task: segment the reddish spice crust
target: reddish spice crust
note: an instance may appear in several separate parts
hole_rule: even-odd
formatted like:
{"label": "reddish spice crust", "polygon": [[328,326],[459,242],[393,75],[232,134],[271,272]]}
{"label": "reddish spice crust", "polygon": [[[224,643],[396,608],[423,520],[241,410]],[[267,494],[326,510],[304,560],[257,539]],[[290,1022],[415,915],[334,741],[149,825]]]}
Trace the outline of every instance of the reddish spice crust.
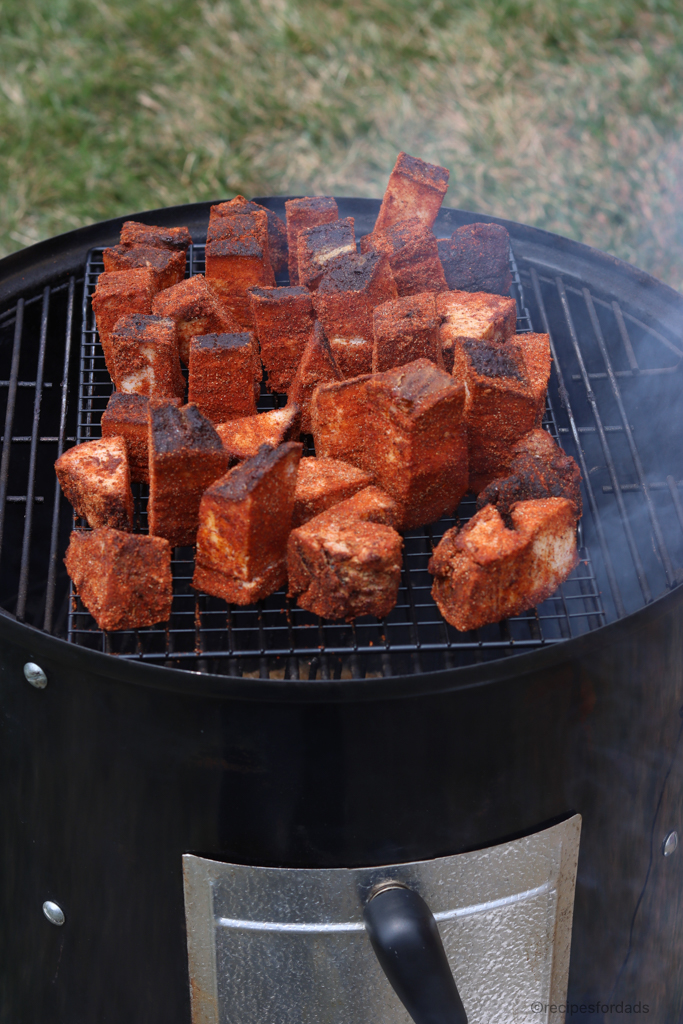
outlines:
{"label": "reddish spice crust", "polygon": [[108,371],[111,375],[114,368],[110,345],[111,332],[120,317],[134,313],[149,314],[153,312],[153,303],[159,289],[154,271],[147,267],[144,268],[100,274],[91,302],[95,314],[98,333]]}
{"label": "reddish spice crust", "polygon": [[232,334],[212,334],[196,336],[192,339],[190,350],[188,400],[196,405],[200,412],[215,423],[222,423],[236,418],[256,415],[256,397],[254,385],[254,356],[253,337],[250,332]]}
{"label": "reddish spice crust", "polygon": [[185,381],[180,367],[176,324],[172,319],[151,315],[133,314],[121,317],[116,323],[111,333],[110,348],[113,367],[112,379],[118,391],[162,398],[183,398],[185,389]]}
{"label": "reddish spice crust", "polygon": [[288,264],[290,285],[299,285],[298,266],[298,236],[302,229],[338,220],[338,210],[336,200],[332,197],[319,196],[294,199],[285,202],[288,245]]}
{"label": "reddish spice crust", "polygon": [[372,478],[369,474],[346,462],[340,460],[322,457],[301,459],[296,489],[293,522],[294,528],[299,526],[331,507],[349,498],[372,483]]}
{"label": "reddish spice crust", "polygon": [[108,526],[119,530],[131,531],[133,527],[133,504],[130,473],[126,442],[122,436],[111,436],[102,439],[86,442],[67,450],[55,463],[55,469],[61,488],[77,515],[86,519],[92,528]]}
{"label": "reddish spice crust", "polygon": [[253,458],[264,443],[276,447],[286,441],[298,439],[300,433],[301,413],[298,407],[293,404],[282,408],[217,424],[216,429],[220,437],[224,449],[228,454],[232,462]]}
{"label": "reddish spice crust", "polygon": [[148,245],[135,245],[129,246],[119,245],[103,250],[103,260],[105,272],[115,272],[146,267],[152,270],[155,275],[159,291],[170,287],[184,279],[186,267],[186,256],[183,250],[176,251],[168,249],[158,248]]}
{"label": "reddish spice crust", "polygon": [[122,227],[120,235],[120,243],[125,246],[130,247],[137,245],[145,245],[169,250],[186,251],[192,242],[191,236],[187,227],[174,227],[168,228],[157,226],[152,226],[132,221],[125,221]]}
{"label": "reddish spice crust", "polygon": [[375,308],[373,315],[373,328],[374,334],[372,372],[376,373],[407,364],[421,358],[427,358],[443,370],[443,362],[439,332],[440,322],[436,312],[435,297],[433,293],[423,293],[387,302]]}
{"label": "reddish spice crust", "polygon": [[315,320],[311,296],[307,288],[298,287],[252,288],[249,293],[256,332],[260,348],[260,357],[268,375],[267,384],[271,391],[286,393],[293,381],[306,345],[312,335]]}
{"label": "reddish spice crust", "polygon": [[189,361],[191,338],[198,335],[230,333],[241,330],[238,322],[225,310],[212,287],[202,275],[196,275],[160,293],[155,297],[151,311],[156,315],[173,319],[178,330],[178,348],[181,361],[187,366]]}
{"label": "reddish spice crust", "polygon": [[449,239],[438,240],[439,253],[448,289],[490,293],[509,296],[512,281],[509,258],[510,244],[508,231],[502,225],[479,223],[464,225],[456,229]]}
{"label": "reddish spice crust", "polygon": [[430,164],[401,152],[391,173],[374,228],[374,233],[379,234],[385,231],[397,222],[416,218],[427,228],[432,228],[448,187],[449,174],[448,170],[438,165]]}

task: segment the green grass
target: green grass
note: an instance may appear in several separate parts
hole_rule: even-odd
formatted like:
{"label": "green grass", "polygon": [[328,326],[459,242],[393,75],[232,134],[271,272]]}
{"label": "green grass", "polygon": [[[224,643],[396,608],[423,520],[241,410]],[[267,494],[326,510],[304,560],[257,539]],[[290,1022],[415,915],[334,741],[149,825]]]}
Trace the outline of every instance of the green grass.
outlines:
{"label": "green grass", "polygon": [[452,172],[447,204],[513,218],[569,235],[628,259],[683,290],[683,4],[678,0],[320,0],[257,0],[210,3],[141,0],[128,4],[91,0],[11,0],[0,4],[0,249],[5,253],[55,233],[110,216],[162,205],[245,194],[320,192],[380,196],[399,149],[446,165]]}

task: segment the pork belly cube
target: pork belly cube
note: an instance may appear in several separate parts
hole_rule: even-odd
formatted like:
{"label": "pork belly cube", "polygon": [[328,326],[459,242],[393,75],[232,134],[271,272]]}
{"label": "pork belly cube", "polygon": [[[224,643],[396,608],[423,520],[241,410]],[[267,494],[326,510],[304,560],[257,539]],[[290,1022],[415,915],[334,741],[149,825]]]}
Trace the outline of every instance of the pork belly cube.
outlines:
{"label": "pork belly cube", "polygon": [[445,368],[448,372],[452,372],[455,349],[459,341],[467,339],[483,340],[502,343],[513,337],[516,329],[516,304],[514,299],[501,297],[480,292],[470,293],[456,291],[440,293],[436,298],[436,309],[441,321],[440,336]]}
{"label": "pork belly cube", "polygon": [[372,370],[375,374],[425,357],[443,370],[443,360],[439,332],[440,321],[437,315],[434,293],[423,293],[418,295],[408,296],[385,303],[374,310],[373,317],[374,340]]}
{"label": "pork belly cube", "polygon": [[299,606],[327,619],[350,621],[362,615],[386,616],[396,603],[402,563],[402,538],[390,524],[396,515],[396,510],[390,498],[374,487],[367,487],[350,499],[336,505],[291,532],[287,549],[289,596],[296,597]]}
{"label": "pork belly cube", "polygon": [[131,481],[147,482],[149,478],[148,463],[148,399],[144,396],[136,394],[124,394],[120,392],[114,392],[109,399],[101,420],[102,438],[120,437],[124,439],[128,456]]}
{"label": "pork belly cube", "polygon": [[54,465],[62,491],[77,515],[85,518],[92,528],[108,526],[120,530],[133,530],[133,503],[126,443],[123,437],[116,436],[82,443],[64,452]]}
{"label": "pork belly cube", "polygon": [[233,200],[212,206],[210,210],[209,225],[207,235],[207,243],[223,238],[224,220],[236,213],[247,213],[261,211],[265,212],[267,219],[267,237],[270,262],[274,273],[278,273],[286,269],[288,248],[287,243],[287,230],[283,221],[270,209],[247,199],[242,196],[236,196]]}
{"label": "pork belly cube", "polygon": [[282,408],[217,424],[216,428],[224,448],[232,462],[243,461],[256,455],[260,447],[265,444],[275,447],[287,441],[297,439],[300,433],[301,415],[299,408],[293,404]]}
{"label": "pork belly cube", "polygon": [[170,619],[172,598],[171,552],[169,542],[161,538],[127,533],[113,528],[102,527],[89,532],[72,532],[65,560],[67,570],[81,599],[101,630],[137,629]]}
{"label": "pork belly cube", "polygon": [[288,391],[288,404],[295,405],[301,410],[301,432],[307,434],[311,432],[312,426],[310,405],[313,393],[320,383],[342,379],[342,374],[331,351],[330,346],[320,323],[315,322],[313,331],[305,348],[294,379]]}
{"label": "pork belly cube", "polygon": [[338,220],[338,210],[336,201],[333,197],[319,196],[288,200],[285,204],[288,242],[288,261],[290,285],[296,285],[300,284],[298,272],[298,238],[300,231],[304,229]]}
{"label": "pork belly cube", "polygon": [[152,268],[144,268],[100,274],[95,291],[92,297],[92,307],[95,314],[97,328],[108,371],[113,376],[113,365],[110,341],[113,327],[122,316],[135,313],[148,314],[153,313],[153,303],[159,289],[157,279]]}
{"label": "pork belly cube", "polygon": [[120,245],[103,250],[104,272],[115,272],[146,267],[154,272],[159,290],[170,287],[184,279],[186,267],[186,258],[184,250],[172,250],[143,245],[125,246]]}
{"label": "pork belly cube", "polygon": [[374,375],[367,383],[367,404],[366,427],[368,439],[366,467],[373,475],[377,483],[393,497],[399,507],[401,527],[410,528],[432,522],[456,509],[468,486],[467,431],[465,419],[466,388],[427,359],[419,359],[405,366]]}
{"label": "pork belly cube", "polygon": [[168,228],[164,227],[147,225],[132,221],[128,221],[123,224],[120,235],[120,243],[125,246],[144,245],[159,248],[186,252],[192,242],[191,236],[187,227],[174,227]]}
{"label": "pork belly cube", "polygon": [[179,360],[176,325],[172,319],[153,315],[134,314],[120,317],[111,333],[110,348],[113,366],[112,378],[118,391],[126,393],[163,398],[183,398],[185,389],[185,383]]}
{"label": "pork belly cube", "polygon": [[572,502],[577,521],[583,511],[580,486],[581,478],[579,467],[573,458],[565,454],[550,435],[545,430],[535,429],[526,434],[513,448],[508,476],[495,479],[478,495],[477,504],[478,509],[490,504],[496,506],[501,515],[508,516],[512,507],[516,502],[551,497],[564,497]]}
{"label": "pork belly cube", "polygon": [[331,262],[313,296],[314,309],[328,336],[331,349],[344,377],[354,377],[371,371],[373,339],[373,309],[383,303],[398,297],[388,260],[384,253],[372,252],[364,255],[359,254],[340,257]]}
{"label": "pork belly cube", "polygon": [[568,576],[577,563],[575,512],[572,502],[563,497],[518,502],[511,508],[511,528],[507,527],[498,510],[490,504],[482,509],[462,528],[455,527],[448,530],[435,550],[427,568],[435,577],[431,593],[443,617],[458,630],[467,631],[520,613],[546,600]]}
{"label": "pork belly cube", "polygon": [[148,438],[150,487],[148,509],[149,532],[153,535],[165,537],[173,547],[194,544],[199,520],[199,509],[202,493],[227,470],[229,459],[213,426],[192,403],[179,407],[171,402],[157,399],[149,399],[149,431]]}
{"label": "pork belly cube", "polygon": [[374,233],[381,233],[397,222],[410,219],[417,219],[430,230],[433,225],[448,187],[449,173],[445,168],[431,164],[401,152],[391,173],[374,229]]}
{"label": "pork belly cube", "polygon": [[151,312],[159,316],[173,318],[177,328],[179,357],[185,365],[189,364],[191,338],[195,336],[214,333],[229,333],[241,330],[239,324],[224,308],[210,283],[201,275],[196,275],[159,293],[154,300]]}
{"label": "pork belly cube", "polygon": [[311,424],[316,454],[320,457],[327,457],[347,462],[361,469],[366,469],[368,464],[368,435],[366,426],[367,410],[367,383],[371,377],[370,373],[342,381],[319,385],[314,391],[311,401]]}
{"label": "pork belly cube", "polygon": [[304,287],[253,288],[249,293],[257,336],[260,348],[260,357],[268,375],[267,384],[272,391],[286,393],[293,381],[306,345],[312,335],[315,320],[310,292]]}
{"label": "pork belly cube", "polygon": [[268,253],[267,218],[264,210],[251,213],[234,215],[223,220],[222,238],[207,244],[205,252],[206,264],[206,277],[212,284],[220,299],[242,328],[250,329],[254,326],[248,291],[254,286],[275,286],[275,279]]}
{"label": "pork belly cube", "polygon": [[330,260],[349,254],[356,254],[356,248],[354,228],[354,218],[350,217],[302,229],[298,234],[298,271],[300,284],[312,290],[317,288]]}
{"label": "pork belly cube", "polygon": [[215,423],[219,423],[245,416],[256,415],[254,380],[254,360],[253,337],[250,331],[232,334],[212,334],[195,336],[192,340],[190,350],[188,401],[196,405],[200,412]]}
{"label": "pork belly cube", "polygon": [[267,445],[262,446],[257,455],[234,468],[209,488],[202,497],[193,587],[238,605],[247,605],[266,597],[284,585],[287,577],[286,560],[287,539],[291,529],[297,473],[302,447],[299,442],[287,442],[274,449]]}
{"label": "pork belly cube", "polygon": [[548,334],[521,334],[502,345],[487,341],[464,340],[456,348],[453,378],[466,385],[468,393],[467,422],[471,490],[478,493],[494,479],[509,475],[513,446],[529,431],[540,426],[544,411],[550,368],[550,351]]}
{"label": "pork belly cube", "polygon": [[361,253],[369,252],[374,250],[384,252],[388,258],[399,296],[411,295],[429,291],[435,292],[448,290],[440,258],[437,240],[431,230],[427,228],[417,219],[397,222],[380,234],[373,233],[362,237],[360,245]]}
{"label": "pork belly cube", "polygon": [[457,228],[449,239],[439,243],[439,253],[449,289],[471,292],[485,292],[509,296],[512,281],[509,259],[510,245],[508,232],[501,224],[475,223]]}
{"label": "pork belly cube", "polygon": [[293,521],[295,527],[301,525],[331,507],[336,505],[372,484],[372,477],[364,471],[350,464],[340,460],[323,457],[301,459],[297,481]]}

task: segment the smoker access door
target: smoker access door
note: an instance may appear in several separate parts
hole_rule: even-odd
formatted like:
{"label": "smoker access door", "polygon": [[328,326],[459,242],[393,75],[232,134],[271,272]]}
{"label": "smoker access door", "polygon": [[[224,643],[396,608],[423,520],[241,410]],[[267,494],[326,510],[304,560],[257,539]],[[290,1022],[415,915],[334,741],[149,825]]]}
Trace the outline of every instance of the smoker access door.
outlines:
{"label": "smoker access door", "polygon": [[355,869],[300,869],[255,867],[223,863],[188,854],[183,857],[186,916],[193,1024],[411,1024],[377,961],[363,924],[363,907],[372,889],[384,880],[396,880],[419,892],[433,912],[470,1024],[540,1024],[545,1020],[562,1021],[563,1015],[548,1009],[563,1003],[566,993],[581,818],[577,815],[543,831],[487,849],[420,862]]}

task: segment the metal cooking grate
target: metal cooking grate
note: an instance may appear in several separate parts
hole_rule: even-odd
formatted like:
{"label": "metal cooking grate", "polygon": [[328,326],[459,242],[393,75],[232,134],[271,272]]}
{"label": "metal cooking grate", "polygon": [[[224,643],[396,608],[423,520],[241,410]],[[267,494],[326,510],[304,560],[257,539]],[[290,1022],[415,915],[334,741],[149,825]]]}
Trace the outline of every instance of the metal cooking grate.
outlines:
{"label": "metal cooking grate", "polygon": [[[524,261],[520,274],[512,260],[520,330],[548,330],[553,342],[554,367],[544,425],[580,463],[585,486],[580,565],[554,596],[533,611],[464,635],[445,623],[431,597],[431,579],[426,568],[432,549],[455,518],[406,533],[404,567],[397,606],[384,621],[367,617],[350,624],[325,622],[289,602],[282,591],[246,610],[191,591],[192,549],[176,549],[173,560],[174,594],[171,622],[161,626],[109,634],[99,631],[88,612],[70,591],[62,560],[73,521],[55,480],[52,463],[65,447],[100,436],[100,419],[112,389],[95,329],[90,300],[102,267],[100,249],[92,250],[85,271],[82,310],[77,309],[75,279],[21,303],[0,317],[0,367],[7,365],[7,380],[0,380],[0,397],[7,395],[0,478],[0,604],[20,618],[81,645],[127,658],[233,675],[303,678],[357,677],[422,672],[490,660],[580,635],[638,608],[679,581],[683,555],[682,467],[674,466],[662,479],[651,469],[662,461],[661,444],[652,460],[650,440],[643,449],[642,429],[633,427],[631,386],[648,376],[676,384],[683,350],[608,298],[596,296],[574,279],[549,276],[546,268]],[[147,485],[134,484],[137,529],[146,530]],[[204,246],[192,246],[187,273],[202,273]],[[457,511],[462,521],[474,512],[474,499],[468,496]],[[264,411],[285,399],[263,393],[258,407]],[[81,318],[80,353],[74,342]],[[524,283],[532,312],[525,305]]]}

